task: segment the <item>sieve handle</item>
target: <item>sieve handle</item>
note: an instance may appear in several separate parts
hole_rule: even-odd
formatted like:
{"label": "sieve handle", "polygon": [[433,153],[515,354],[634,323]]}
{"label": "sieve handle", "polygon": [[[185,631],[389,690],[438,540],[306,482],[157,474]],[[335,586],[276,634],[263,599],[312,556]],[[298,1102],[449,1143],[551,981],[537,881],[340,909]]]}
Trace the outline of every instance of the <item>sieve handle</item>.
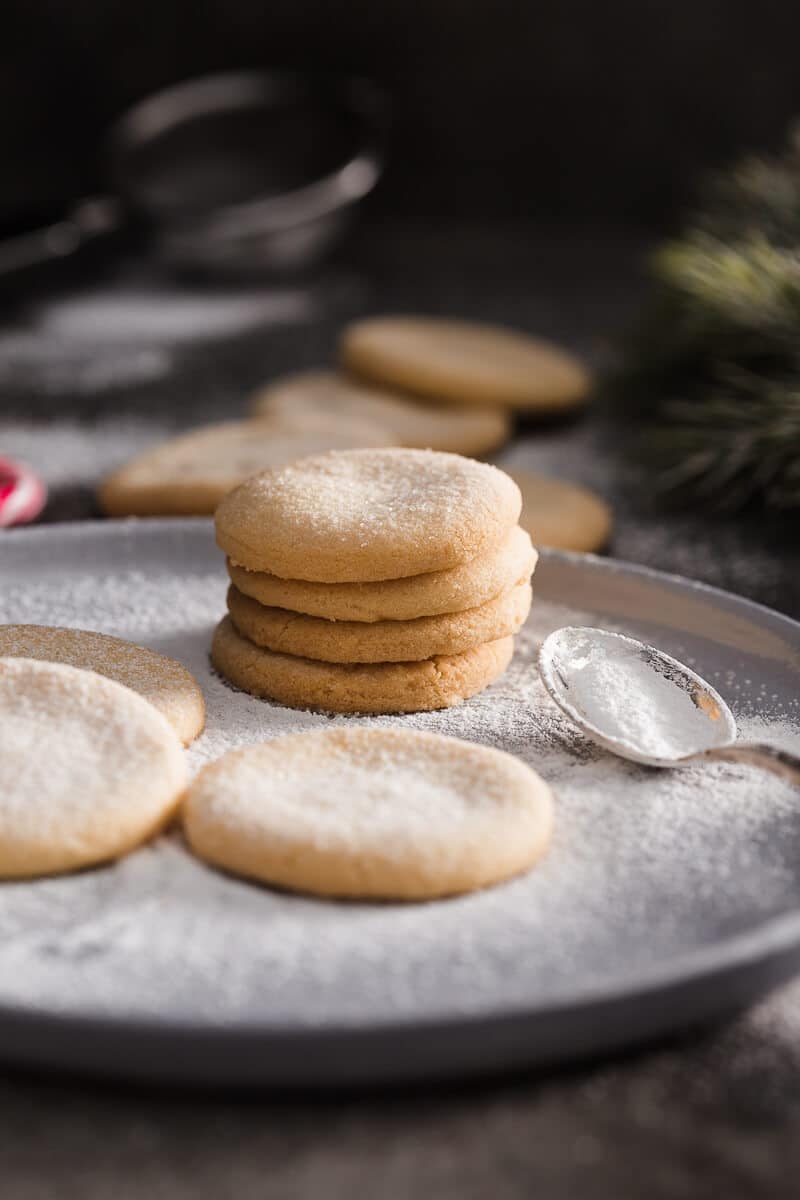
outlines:
{"label": "sieve handle", "polygon": [[82,200],[64,219],[38,230],[8,239],[0,243],[0,278],[59,261],[72,256],[87,244],[120,228],[122,221],[121,209],[118,201],[112,197],[100,196]]}

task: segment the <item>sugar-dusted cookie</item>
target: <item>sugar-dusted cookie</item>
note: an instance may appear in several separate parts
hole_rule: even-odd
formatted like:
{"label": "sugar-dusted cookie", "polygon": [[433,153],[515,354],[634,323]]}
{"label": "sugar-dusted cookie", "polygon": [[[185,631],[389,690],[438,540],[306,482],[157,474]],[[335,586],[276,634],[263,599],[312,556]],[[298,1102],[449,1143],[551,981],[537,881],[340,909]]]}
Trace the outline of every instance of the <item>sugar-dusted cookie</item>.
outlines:
{"label": "sugar-dusted cookie", "polygon": [[336,416],[373,422],[384,427],[398,446],[445,451],[478,457],[490,453],[509,439],[512,422],[508,413],[495,406],[465,410],[416,402],[412,399],[389,391],[369,387],[334,371],[317,370],[297,373],[277,379],[257,393],[252,402],[252,414],[296,418],[302,414]]}
{"label": "sugar-dusted cookie", "polygon": [[228,616],[217,625],[212,644],[212,662],[219,672],[237,687],[254,695],[276,701],[289,707],[346,713],[394,713],[426,711],[450,707],[478,693],[501,675],[508,665],[513,651],[513,637],[508,637],[453,656],[439,656],[419,662],[364,664],[327,663],[262,649],[239,634]]}
{"label": "sugar-dusted cookie", "polygon": [[119,638],[92,631],[33,625],[0,625],[0,657],[20,657],[65,664],[97,672],[139,693],[166,717],[184,744],[188,745],[201,733],[205,723],[205,706],[202,692],[196,680],[181,663],[164,655]]}
{"label": "sugar-dusted cookie", "polygon": [[100,486],[98,496],[100,507],[110,516],[206,515],[212,513],[223,496],[254,473],[310,455],[334,449],[390,445],[392,440],[383,427],[363,420],[311,417],[293,423],[261,420],[234,421],[205,426],[173,438],[146,452],[109,475]]}
{"label": "sugar-dusted cookie", "polygon": [[523,510],[519,522],[529,533],[536,546],[567,550],[589,552],[601,550],[610,539],[613,521],[611,509],[605,501],[593,492],[578,485],[525,472],[512,471],[512,476],[519,486],[523,497]]}
{"label": "sugar-dusted cookie", "polygon": [[531,576],[537,560],[529,535],[516,526],[500,544],[469,563],[439,572],[432,572],[403,579],[369,583],[320,584],[308,581],[284,579],[264,572],[252,572],[227,560],[228,573],[238,590],[263,604],[336,621],[402,621],[444,613],[455,613],[484,604],[512,587],[516,581]]}
{"label": "sugar-dusted cookie", "polygon": [[476,323],[427,317],[389,316],[360,321],[346,328],[340,346],[342,364],[357,377],[375,384],[399,389],[437,401],[468,405],[494,405],[529,412],[554,412],[573,408],[584,401],[590,389],[590,378],[584,367],[573,357],[554,344],[510,329]]}
{"label": "sugar-dusted cookie", "polygon": [[139,694],[99,674],[70,666],[22,658],[4,658],[0,660],[0,878],[21,878],[69,871],[122,856],[159,830],[174,812],[187,784],[187,768],[179,739],[165,718]]}
{"label": "sugar-dusted cookie", "polygon": [[190,787],[183,816],[189,845],[201,857],[225,870],[284,888],[335,897],[392,900],[427,900],[490,886],[530,868],[546,850],[551,836],[553,805],[549,788],[531,768],[504,752],[438,735],[406,729],[332,729],[282,738],[228,753],[201,771]]}
{"label": "sugar-dusted cookie", "polygon": [[456,455],[412,449],[367,449],[337,452],[310,458],[254,476],[224,498],[215,515],[218,545],[239,565],[287,578],[323,582],[370,582],[444,570],[470,561],[500,544],[517,522],[521,501],[517,486],[498,468]]}
{"label": "sugar-dusted cookie", "polygon": [[332,663],[377,663],[418,661],[440,655],[453,655],[518,632],[528,615],[531,603],[531,586],[526,580],[481,606],[456,613],[421,617],[411,621],[385,621],[370,623],[347,621],[331,621],[262,605],[231,586],[228,593],[228,609],[234,624],[242,635],[257,645],[270,650]]}

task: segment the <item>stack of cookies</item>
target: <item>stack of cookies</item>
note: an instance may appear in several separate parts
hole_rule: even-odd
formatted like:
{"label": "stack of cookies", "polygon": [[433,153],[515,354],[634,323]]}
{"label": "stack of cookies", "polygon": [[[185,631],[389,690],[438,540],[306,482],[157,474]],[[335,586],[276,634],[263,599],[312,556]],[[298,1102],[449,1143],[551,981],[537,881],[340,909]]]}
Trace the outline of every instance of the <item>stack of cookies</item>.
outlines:
{"label": "stack of cookies", "polygon": [[450,453],[409,449],[361,449],[310,458],[254,476],[225,497],[216,512],[217,542],[227,555],[231,582],[227,614],[215,632],[211,656],[218,671],[239,688],[290,706],[335,712],[398,713],[446,708],[481,691],[505,670],[513,652],[513,637],[527,618],[531,601],[530,579],[537,557],[529,538],[518,526],[522,498],[515,483],[498,468]]}

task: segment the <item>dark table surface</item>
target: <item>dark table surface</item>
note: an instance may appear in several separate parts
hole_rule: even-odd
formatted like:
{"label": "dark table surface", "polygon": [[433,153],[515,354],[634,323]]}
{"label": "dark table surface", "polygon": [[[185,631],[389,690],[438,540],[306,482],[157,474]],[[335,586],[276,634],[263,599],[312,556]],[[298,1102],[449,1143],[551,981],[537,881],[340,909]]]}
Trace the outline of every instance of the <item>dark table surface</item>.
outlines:
{"label": "dark table surface", "polygon": [[[787,1197],[797,1195],[800,1163],[800,985],[794,983],[721,1029],[687,1034],[669,1045],[558,1073],[398,1093],[289,1097],[168,1092],[12,1073],[0,1074],[0,1179],[8,1200],[263,1197],[459,1197]],[[0,451],[27,459],[46,476],[52,495],[43,519],[55,521],[94,517],[93,486],[102,473],[171,430],[243,412],[249,392],[279,372],[331,362],[342,323],[369,311],[420,311],[501,321],[556,338],[596,365],[608,360],[612,339],[635,314],[643,292],[638,260],[645,240],[606,233],[373,226],[313,282],[218,290],[157,282],[140,264],[125,262],[88,281],[66,280],[8,313],[0,330]],[[794,522],[660,513],[618,450],[621,432],[613,416],[598,409],[578,422],[522,430],[502,459],[584,482],[610,499],[617,518],[610,554],[723,586],[797,617],[800,613],[800,547]]]}

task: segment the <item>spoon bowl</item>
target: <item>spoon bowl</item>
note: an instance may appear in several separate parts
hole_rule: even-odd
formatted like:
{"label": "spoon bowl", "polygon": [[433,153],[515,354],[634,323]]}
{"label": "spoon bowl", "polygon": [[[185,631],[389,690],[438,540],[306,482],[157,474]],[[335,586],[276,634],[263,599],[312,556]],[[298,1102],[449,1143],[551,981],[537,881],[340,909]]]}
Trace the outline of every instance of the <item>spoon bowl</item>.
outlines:
{"label": "spoon bowl", "polygon": [[538,665],[544,686],[558,707],[586,736],[617,755],[645,765],[663,768],[681,766],[707,759],[728,759],[762,766],[796,782],[800,782],[800,759],[772,746],[738,743],[734,714],[717,691],[693,670],[655,647],[618,633],[589,627],[565,627],[552,633],[541,646]]}

